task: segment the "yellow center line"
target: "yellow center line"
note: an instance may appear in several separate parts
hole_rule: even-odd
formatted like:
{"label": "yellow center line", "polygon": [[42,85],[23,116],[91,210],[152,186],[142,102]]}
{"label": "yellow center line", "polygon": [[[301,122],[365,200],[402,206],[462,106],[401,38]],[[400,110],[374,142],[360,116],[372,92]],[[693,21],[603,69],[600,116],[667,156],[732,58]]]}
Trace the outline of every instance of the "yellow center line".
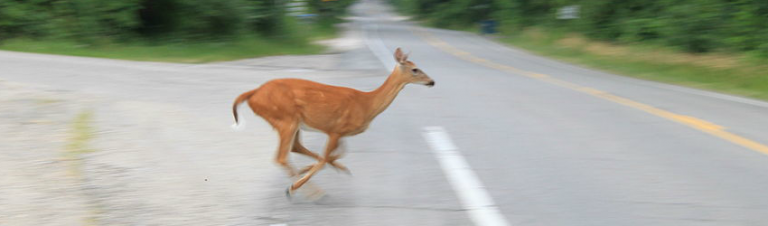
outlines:
{"label": "yellow center line", "polygon": [[413,32],[424,40],[429,44],[445,52],[453,55],[461,59],[475,63],[484,66],[513,74],[521,75],[596,97],[643,111],[648,113],[689,127],[714,136],[757,152],[768,155],[768,146],[726,131],[725,128],[717,124],[690,116],[678,114],[664,110],[645,104],[589,87],[580,85],[556,78],[543,74],[528,71],[505,65],[475,56],[470,53],[454,47],[423,29],[417,28],[412,28]]}

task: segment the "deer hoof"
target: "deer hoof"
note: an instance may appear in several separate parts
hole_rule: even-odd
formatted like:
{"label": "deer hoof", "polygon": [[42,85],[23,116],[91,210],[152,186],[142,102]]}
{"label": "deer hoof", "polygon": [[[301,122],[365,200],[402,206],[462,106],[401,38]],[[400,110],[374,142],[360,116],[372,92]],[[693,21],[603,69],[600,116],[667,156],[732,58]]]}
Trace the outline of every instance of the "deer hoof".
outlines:
{"label": "deer hoof", "polygon": [[290,187],[289,185],[287,189],[286,187],[285,193],[286,197],[289,201],[292,200],[293,191],[291,190],[292,184]]}

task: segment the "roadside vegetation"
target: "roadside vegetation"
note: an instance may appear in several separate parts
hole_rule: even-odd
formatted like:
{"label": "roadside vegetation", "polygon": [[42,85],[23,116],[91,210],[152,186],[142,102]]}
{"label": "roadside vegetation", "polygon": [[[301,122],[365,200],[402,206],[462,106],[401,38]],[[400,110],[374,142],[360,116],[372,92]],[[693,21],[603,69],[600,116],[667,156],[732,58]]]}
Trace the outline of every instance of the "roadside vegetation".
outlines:
{"label": "roadside vegetation", "polygon": [[180,62],[193,63],[229,60],[270,55],[297,54],[308,54],[321,52],[324,47],[314,44],[319,39],[333,38],[337,32],[335,26],[353,0],[305,0],[283,1],[261,0],[188,0],[119,0],[109,1],[87,0],[10,0],[0,2],[0,49],[6,50],[135,60]]}
{"label": "roadside vegetation", "polygon": [[529,28],[515,35],[504,37],[500,41],[529,50],[535,53],[573,63],[634,77],[651,80],[728,93],[761,99],[768,100],[768,60],[742,53],[717,52],[713,53],[689,53],[662,46],[638,44],[616,44],[588,39],[578,34],[544,31],[534,28]]}
{"label": "roadside vegetation", "polygon": [[[480,31],[481,21],[492,20],[498,23],[498,40],[542,55],[634,77],[684,85],[768,100],[768,15],[768,2],[755,0],[688,0],[682,1],[562,0],[390,0],[401,12],[412,15],[418,20],[431,26],[454,29]],[[578,6],[578,19],[558,19],[558,11],[565,6]]]}

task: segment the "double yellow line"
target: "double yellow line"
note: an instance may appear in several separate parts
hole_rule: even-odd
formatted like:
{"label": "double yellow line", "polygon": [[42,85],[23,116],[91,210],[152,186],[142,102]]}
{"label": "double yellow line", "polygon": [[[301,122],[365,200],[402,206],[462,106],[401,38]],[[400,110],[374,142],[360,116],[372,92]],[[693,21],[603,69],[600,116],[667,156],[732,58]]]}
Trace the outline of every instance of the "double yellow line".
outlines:
{"label": "double yellow line", "polygon": [[582,93],[640,110],[656,116],[670,120],[709,134],[760,153],[768,155],[768,146],[726,131],[724,127],[713,123],[690,116],[677,114],[635,101],[589,87],[580,85],[546,75],[528,71],[494,62],[475,56],[468,52],[458,49],[443,41],[421,28],[412,28],[412,31],[419,36],[429,44],[443,51],[453,55],[461,59],[475,63],[484,66],[506,72],[525,76]]}

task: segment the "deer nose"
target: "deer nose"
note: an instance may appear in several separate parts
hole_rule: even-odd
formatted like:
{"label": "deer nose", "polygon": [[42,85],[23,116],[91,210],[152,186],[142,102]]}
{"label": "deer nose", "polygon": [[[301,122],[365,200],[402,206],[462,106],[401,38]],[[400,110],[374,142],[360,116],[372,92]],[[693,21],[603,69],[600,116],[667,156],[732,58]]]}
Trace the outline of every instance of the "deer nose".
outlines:
{"label": "deer nose", "polygon": [[435,83],[434,81],[431,81],[427,83],[426,86],[431,87],[432,87],[436,84]]}

